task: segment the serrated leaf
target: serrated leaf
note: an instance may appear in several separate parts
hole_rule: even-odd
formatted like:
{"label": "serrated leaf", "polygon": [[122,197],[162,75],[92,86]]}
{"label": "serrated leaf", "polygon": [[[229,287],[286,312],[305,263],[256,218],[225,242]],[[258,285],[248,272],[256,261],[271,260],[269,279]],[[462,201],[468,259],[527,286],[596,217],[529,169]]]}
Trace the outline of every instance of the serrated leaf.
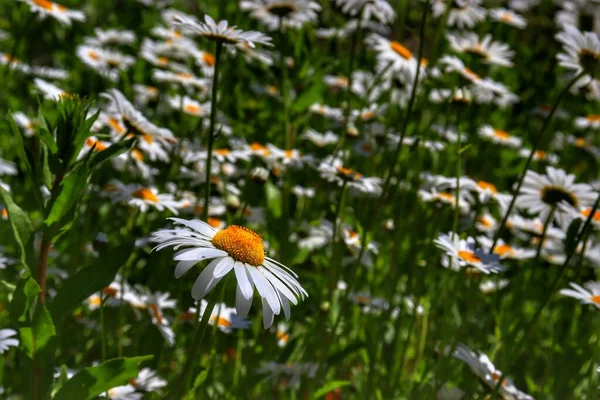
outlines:
{"label": "serrated leaf", "polygon": [[5,205],[13,234],[20,248],[20,258],[23,263],[25,263],[26,251],[26,247],[33,232],[33,228],[28,216],[13,200],[11,195],[0,186],[0,197]]}
{"label": "serrated leaf", "polygon": [[337,380],[339,381],[333,381],[326,384],[317,390],[311,397],[311,399],[315,400],[338,388],[352,385],[350,381]]}
{"label": "serrated leaf", "polygon": [[87,180],[89,175],[89,170],[86,163],[81,163],[74,169],[70,173],[65,176],[60,185],[59,191],[51,205],[49,213],[44,222],[48,226],[59,221],[65,215],[76,205],[87,184]]}
{"label": "serrated leaf", "polygon": [[76,273],[68,278],[60,287],[57,294],[49,305],[52,315],[59,330],[62,324],[62,320],[69,314],[79,305],[92,294],[97,292],[108,286],[114,279],[120,267],[126,262],[133,248],[132,244],[128,244],[113,248],[101,254],[93,264],[80,270]]}
{"label": "serrated leaf", "polygon": [[129,380],[138,376],[138,364],[142,362],[150,360],[154,357],[152,355],[137,357],[112,359],[94,367],[89,367],[84,369],[75,375],[68,381],[63,386],[55,395],[54,400],[89,400],[117,386],[125,385]]}
{"label": "serrated leaf", "polygon": [[94,156],[90,160],[89,165],[90,171],[102,163],[123,153],[129,150],[133,145],[136,139],[132,138],[115,143],[110,146],[103,151],[95,152]]}

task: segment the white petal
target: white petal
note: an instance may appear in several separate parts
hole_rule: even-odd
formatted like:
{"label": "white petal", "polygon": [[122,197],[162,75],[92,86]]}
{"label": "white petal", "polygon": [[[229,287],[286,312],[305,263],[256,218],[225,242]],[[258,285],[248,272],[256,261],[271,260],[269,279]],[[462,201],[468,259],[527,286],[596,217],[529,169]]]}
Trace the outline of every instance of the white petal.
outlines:
{"label": "white petal", "polygon": [[218,263],[214,271],[213,272],[213,276],[215,279],[219,279],[226,275],[228,273],[233,269],[234,265],[234,261],[232,258],[228,257],[224,257],[221,261],[222,262]]}
{"label": "white petal", "polygon": [[188,261],[180,261],[177,265],[175,269],[175,278],[177,279],[184,275],[190,269],[199,261],[196,260],[192,260]]}
{"label": "white petal", "polygon": [[276,292],[271,284],[262,274],[257,268],[248,267],[246,270],[250,273],[250,276],[262,298],[266,299],[275,314],[279,314],[280,310],[280,304],[278,300]]}
{"label": "white petal", "polygon": [[234,265],[234,269],[239,288],[246,299],[251,299],[253,295],[254,289],[252,284],[248,277],[248,273],[246,272],[246,268],[243,263],[235,262]]}
{"label": "white petal", "polygon": [[202,272],[195,282],[193,286],[191,294],[194,299],[197,300],[202,298],[219,282],[221,278],[217,279],[213,277],[214,270],[217,265],[223,258],[217,258],[210,263]]}
{"label": "white petal", "polygon": [[249,299],[246,298],[241,291],[239,286],[237,286],[236,291],[236,308],[237,314],[241,317],[245,317],[247,316],[252,304],[252,297],[253,299],[252,293]]}
{"label": "white petal", "polygon": [[194,249],[189,249],[183,250],[179,252],[175,255],[173,259],[177,261],[192,261],[190,260],[200,261],[210,259],[217,257],[222,257],[227,256],[227,252],[218,249],[210,248],[196,248]]}
{"label": "white petal", "polygon": [[267,329],[271,327],[273,323],[274,319],[274,314],[269,305],[267,301],[263,298],[262,300],[263,316],[263,325],[264,329]]}

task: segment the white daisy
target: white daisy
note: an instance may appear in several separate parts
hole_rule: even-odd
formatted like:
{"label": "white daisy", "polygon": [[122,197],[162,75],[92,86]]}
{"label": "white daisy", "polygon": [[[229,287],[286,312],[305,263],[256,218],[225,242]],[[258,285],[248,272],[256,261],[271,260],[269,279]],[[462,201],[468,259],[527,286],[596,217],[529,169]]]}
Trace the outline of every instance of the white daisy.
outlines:
{"label": "white daisy", "polygon": [[450,46],[454,51],[465,54],[475,55],[479,57],[483,63],[492,64],[508,67],[513,66],[512,59],[514,53],[507,44],[494,41],[491,34],[487,34],[481,38],[475,33],[469,32],[459,34],[448,33],[447,36]]}
{"label": "white daisy", "polygon": [[336,182],[339,186],[346,185],[361,193],[369,194],[375,196],[380,196],[382,189],[382,179],[378,177],[366,177],[352,169],[345,168],[341,159],[331,156],[329,156],[322,161],[318,167],[321,177],[330,182]]}
{"label": "white daisy", "polygon": [[176,200],[172,194],[168,193],[160,194],[156,188],[141,187],[132,191],[128,200],[128,204],[139,208],[141,212],[145,213],[152,207],[157,209],[158,211],[162,211],[166,209],[176,215],[178,214],[178,209],[181,208],[181,202]]}
{"label": "white daisy", "polygon": [[600,114],[589,114],[584,117],[576,117],[574,123],[577,128],[582,129],[600,129]]}
{"label": "white daisy", "polygon": [[159,376],[157,371],[154,371],[149,368],[142,368],[139,372],[137,377],[129,380],[129,384],[139,391],[148,392],[155,392],[160,393],[160,389],[167,385],[167,381],[163,379]]}
{"label": "white daisy", "polygon": [[44,80],[39,78],[35,78],[34,83],[37,89],[41,91],[45,99],[48,100],[59,101],[61,98],[66,97],[70,98],[73,95],[69,93],[48,82]]}
{"label": "white daisy", "polygon": [[455,0],[451,2],[444,0],[434,0],[432,3],[433,16],[438,18],[444,15],[447,9],[447,4],[450,4],[450,9],[448,13],[447,26],[455,26],[460,29],[469,28],[473,28],[478,23],[484,20],[486,13],[485,9],[480,6],[483,0]]}
{"label": "white daisy", "polygon": [[489,10],[490,17],[495,21],[502,23],[521,29],[527,28],[527,19],[520,15],[509,9],[503,8],[495,8]]}
{"label": "white daisy", "polygon": [[271,38],[257,31],[243,31],[233,26],[228,26],[227,20],[222,20],[217,24],[207,13],[204,17],[204,23],[195,21],[189,17],[179,16],[175,17],[174,25],[186,33],[202,36],[210,40],[216,41],[228,45],[234,45],[240,43],[244,43],[251,47],[255,47],[255,43],[271,46]]}
{"label": "white daisy", "polygon": [[591,32],[582,32],[574,26],[568,24],[564,30],[556,35],[556,39],[563,44],[563,52],[558,54],[557,57],[560,66],[573,71],[577,74],[584,72],[585,76],[579,80],[578,86],[587,84],[592,78],[600,76],[600,37],[597,33]]}
{"label": "white daisy", "polygon": [[275,315],[279,315],[282,309],[287,319],[290,315],[290,303],[297,304],[298,298],[303,299],[308,295],[296,279],[297,275],[281,264],[265,255],[264,246],[260,236],[247,228],[233,225],[218,232],[204,222],[197,220],[187,220],[172,218],[174,222],[190,228],[190,230],[161,230],[153,234],[153,241],[160,243],[154,250],[159,250],[171,246],[177,249],[183,246],[192,246],[180,251],[173,258],[179,262],[175,270],[175,277],[179,278],[200,261],[213,259],[203,270],[192,287],[192,298],[201,299],[216,286],[225,275],[234,270],[237,281],[236,296],[236,308],[239,316],[245,317],[251,307],[255,286],[262,300],[263,312],[263,324],[266,329],[271,326]]}
{"label": "white daisy", "polygon": [[240,8],[245,11],[250,11],[250,15],[266,25],[268,29],[272,31],[280,29],[280,23],[286,28],[300,29],[304,24],[315,22],[318,17],[318,13],[322,8],[316,1],[308,0],[244,0],[240,2]]}
{"label": "white daisy", "polygon": [[571,282],[570,285],[572,289],[563,289],[558,292],[562,295],[574,298],[579,300],[583,304],[591,304],[600,310],[600,282],[591,281],[584,283],[583,287],[575,283]]}
{"label": "white daisy", "polygon": [[[457,348],[454,352],[452,357],[467,363],[475,375],[482,380],[489,388],[493,389],[497,386],[498,382],[502,376],[502,372],[496,369],[494,365],[490,360],[487,355],[481,352],[476,353],[471,350],[464,344],[459,344]],[[502,398],[514,400],[534,400],[533,398],[517,389],[513,382],[507,378],[503,378],[499,388],[499,392]]]}
{"label": "white daisy", "polygon": [[527,171],[522,188],[516,203],[519,208],[524,209],[533,214],[537,214],[542,221],[546,221],[550,213],[554,210],[554,215],[553,220],[557,220],[560,226],[565,226],[568,215],[562,208],[558,207],[560,202],[564,202],[576,208],[581,208],[588,207],[594,202],[596,195],[591,186],[582,183],[576,184],[574,175],[568,174],[563,169],[558,169],[548,166],[546,169],[546,175],[540,174],[530,170]]}
{"label": "white daisy", "polygon": [[354,17],[360,13],[362,20],[367,21],[373,17],[383,24],[390,24],[396,19],[396,14],[392,6],[389,4],[387,0],[334,0],[336,6],[341,7],[342,12]]}
{"label": "white daisy", "polygon": [[86,21],[85,13],[75,10],[71,10],[64,6],[48,0],[19,0],[28,4],[32,12],[39,13],[41,19],[47,16],[50,16],[56,19],[63,25],[70,26],[73,20],[80,21]]}
{"label": "white daisy", "polygon": [[328,131],[323,134],[320,133],[311,128],[310,128],[299,137],[303,139],[307,140],[319,147],[323,147],[332,144],[337,143],[340,137],[331,131]]}
{"label": "white daisy", "polygon": [[[530,259],[536,256],[536,252],[534,249],[520,248],[512,246],[508,244],[501,239],[499,239],[493,249],[493,254],[495,254],[501,259],[513,259],[517,260]],[[491,248],[493,241],[487,237],[483,236],[478,236],[477,241],[487,253]]]}
{"label": "white daisy", "polygon": [[513,148],[517,148],[521,147],[522,143],[522,139],[518,137],[512,135],[505,131],[500,129],[496,129],[489,125],[485,125],[480,127],[478,131],[479,136],[490,140],[494,143],[501,144]]}
{"label": "white daisy", "polygon": [[501,272],[501,267],[496,263],[497,256],[491,256],[484,252],[479,250],[475,250],[475,239],[469,237],[466,239],[460,239],[459,235],[451,232],[447,234],[441,234],[434,242],[438,248],[444,250],[446,256],[442,256],[442,264],[445,268],[449,268],[457,272],[462,268],[469,267],[473,267],[485,274],[496,273]]}

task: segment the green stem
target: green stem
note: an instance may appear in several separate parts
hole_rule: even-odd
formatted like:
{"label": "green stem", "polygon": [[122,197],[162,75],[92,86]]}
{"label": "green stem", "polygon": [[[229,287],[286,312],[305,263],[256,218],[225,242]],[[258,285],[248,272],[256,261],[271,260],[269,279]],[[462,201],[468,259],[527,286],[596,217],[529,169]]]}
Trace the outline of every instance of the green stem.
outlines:
{"label": "green stem", "polygon": [[544,224],[543,228],[537,248],[536,253],[535,262],[536,264],[539,259],[543,247],[543,243],[545,239],[547,232],[548,228],[551,224],[555,213],[556,207],[557,206],[553,206]]}
{"label": "green stem", "polygon": [[460,120],[460,110],[457,114],[456,120],[457,136],[458,136],[456,146],[457,161],[456,166],[456,184],[455,203],[453,223],[452,230],[452,237],[453,241],[458,228],[458,223],[460,211],[459,205],[460,193],[460,176],[462,172],[462,160],[461,143],[462,135],[461,137]]}
{"label": "green stem", "polygon": [[500,236],[511,213],[522,186],[526,174],[528,170],[534,155],[540,145],[545,132],[561,101],[572,86],[585,74],[582,72],[574,77],[563,90],[559,95],[550,112],[546,118],[542,127],[535,139],[530,153],[526,162],[513,196],[508,208],[494,236],[492,245],[490,249],[490,254],[491,254]]}
{"label": "green stem", "polygon": [[338,226],[338,222],[340,218],[343,207],[345,196],[347,189],[347,183],[345,179],[344,181],[336,207],[334,219],[333,223],[332,238],[331,240],[332,244],[332,262],[330,270],[329,300],[332,301],[336,286],[336,280],[338,275],[338,271],[339,261],[337,257],[336,246]]}
{"label": "green stem", "polygon": [[212,153],[215,136],[215,127],[217,111],[217,94],[219,71],[221,52],[223,44],[219,41],[217,41],[216,46],[215,59],[211,103],[211,110],[209,132],[209,139],[207,152],[206,173],[204,211],[203,219],[208,222],[209,214],[210,191],[211,183],[211,173]]}
{"label": "green stem", "polygon": [[100,309],[101,335],[101,342],[102,362],[106,361],[106,336],[105,331],[104,310],[104,304],[105,298],[103,298],[103,294],[101,290],[99,294],[100,298]]}

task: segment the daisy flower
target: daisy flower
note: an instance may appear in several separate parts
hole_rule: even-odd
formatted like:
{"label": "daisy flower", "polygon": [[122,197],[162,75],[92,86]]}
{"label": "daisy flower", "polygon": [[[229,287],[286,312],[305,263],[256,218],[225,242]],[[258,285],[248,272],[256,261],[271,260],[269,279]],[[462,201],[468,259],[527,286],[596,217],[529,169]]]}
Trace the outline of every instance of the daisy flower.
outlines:
{"label": "daisy flower", "polygon": [[501,144],[513,148],[517,148],[521,147],[522,143],[522,139],[518,137],[510,135],[509,133],[505,131],[500,129],[496,129],[489,125],[485,125],[480,127],[478,131],[479,136],[487,139],[497,144]]}
{"label": "daisy flower", "polygon": [[205,117],[210,115],[210,103],[201,103],[191,97],[175,95],[176,96],[170,96],[168,99],[169,104],[173,109],[182,111],[187,114],[198,117]]}
{"label": "daisy flower", "polygon": [[324,147],[330,144],[337,143],[340,137],[331,131],[328,131],[323,134],[320,133],[311,128],[310,128],[300,136],[300,138],[309,141],[318,147]]}
{"label": "daisy flower", "polygon": [[99,396],[103,397],[107,397],[112,400],[141,400],[144,394],[140,393],[136,393],[136,388],[129,384],[127,385],[114,387],[103,393]]}
{"label": "daisy flower", "polygon": [[277,341],[279,347],[285,347],[289,341],[288,326],[285,322],[280,322],[277,324],[277,328],[275,334]]}
{"label": "daisy flower", "polygon": [[96,27],[94,30],[94,37],[89,37],[85,38],[85,43],[91,45],[95,46],[118,45],[132,45],[136,40],[136,36],[134,32],[130,30],[114,29],[106,29],[106,30]]}
{"label": "daisy flower", "polygon": [[172,194],[168,193],[160,194],[156,188],[150,187],[141,187],[132,191],[128,200],[128,204],[137,208],[139,208],[142,213],[146,213],[151,207],[155,208],[159,211],[163,211],[166,209],[178,216],[178,210],[181,206],[181,202],[176,200]]}
{"label": "daisy flower", "polygon": [[82,45],[77,48],[76,54],[84,63],[101,75],[114,82],[118,81],[119,77],[119,71],[127,70],[129,67],[135,63],[135,58],[116,51],[104,49],[100,47],[86,45]]}
{"label": "daisy flower", "polygon": [[[213,309],[209,320],[209,324],[217,326],[220,331],[228,334],[233,332],[233,330],[240,329],[248,329],[252,324],[252,322],[243,317],[238,316],[236,309],[237,308],[227,307],[225,303],[217,303]],[[203,316],[208,305],[208,301],[201,300],[200,316]]]}
{"label": "daisy flower", "polygon": [[3,159],[0,156],[0,176],[5,175],[17,175],[18,171],[16,166],[13,162],[7,161]]}
{"label": "daisy flower", "polygon": [[493,64],[508,67],[513,66],[512,59],[514,53],[507,44],[493,41],[491,34],[487,34],[481,38],[475,33],[468,32],[460,34],[447,33],[447,36],[450,46],[453,50],[459,53],[478,56],[484,64]]}
{"label": "daisy flower", "polygon": [[[476,353],[471,350],[464,344],[459,344],[453,354],[453,357],[468,364],[475,375],[483,381],[490,389],[494,389],[502,376],[502,372],[496,369],[494,365],[490,360],[487,355],[481,352]],[[507,378],[503,378],[500,387],[499,392],[501,396],[506,399],[523,400],[534,400],[533,398],[517,389],[513,382]]]}
{"label": "daisy flower", "polygon": [[[590,215],[592,211],[593,207],[585,207],[578,209],[570,205],[571,204],[560,203],[558,207],[568,215],[568,217],[565,222],[566,224],[562,227],[566,230],[574,219],[579,219],[585,222]],[[591,222],[595,228],[600,229],[600,210],[596,210],[591,220]]]}
{"label": "daisy flower", "polygon": [[449,268],[457,272],[462,268],[469,267],[473,267],[485,274],[496,273],[500,272],[501,268],[496,262],[497,257],[487,255],[484,251],[475,250],[475,239],[469,237],[466,239],[460,239],[459,235],[451,232],[447,234],[441,234],[434,242],[438,248],[444,250],[446,257],[442,257],[442,264],[445,268]]}
{"label": "daisy flower", "polygon": [[446,0],[434,0],[432,4],[432,12],[434,17],[438,18],[444,15],[447,10],[447,4],[450,3],[450,9],[448,13],[447,26],[455,26],[460,29],[469,28],[473,28],[478,23],[484,20],[486,13],[485,9],[480,6],[483,0],[455,0],[451,2],[447,2]]}
{"label": "daisy flower", "polygon": [[600,114],[589,114],[584,117],[576,117],[574,123],[577,128],[582,129],[600,129]]}
{"label": "daisy flower", "polygon": [[362,21],[368,21],[373,17],[383,24],[390,24],[396,19],[396,14],[392,6],[388,2],[387,0],[334,0],[337,7],[341,7],[342,12],[354,17],[360,13]]}
{"label": "daisy flower", "polygon": [[570,285],[572,289],[563,289],[559,291],[560,295],[571,297],[579,300],[583,304],[591,304],[600,310],[600,282],[591,281],[584,283],[583,287],[575,283],[571,282]]}
{"label": "daisy flower", "polygon": [[12,337],[17,335],[17,331],[10,329],[0,329],[0,354],[4,353],[11,347],[19,347],[19,339]]}
{"label": "daisy flower", "polygon": [[367,45],[375,51],[377,52],[377,69],[380,71],[386,68],[395,71],[407,70],[412,74],[416,73],[417,65],[417,58],[410,50],[400,43],[396,41],[392,41],[384,37],[377,34],[370,34],[366,40]]}
{"label": "daisy flower", "polygon": [[573,71],[577,74],[584,73],[585,77],[579,81],[579,86],[587,84],[592,78],[600,76],[600,37],[595,32],[582,32],[573,25],[564,26],[564,30],[556,35],[556,39],[563,44],[563,52],[558,54],[557,57],[560,66]]}
{"label": "daisy flower", "polygon": [[290,315],[290,302],[296,306],[298,300],[307,297],[307,293],[296,279],[297,275],[283,265],[265,255],[264,245],[260,236],[247,228],[233,225],[218,232],[206,223],[198,220],[171,219],[177,224],[183,225],[191,230],[161,230],[153,234],[153,240],[159,243],[154,250],[159,250],[172,246],[177,249],[183,246],[190,247],[176,253],[173,259],[179,262],[175,270],[175,277],[179,278],[202,260],[213,259],[203,270],[192,287],[192,297],[197,300],[206,296],[221,280],[225,276],[233,270],[237,279],[236,296],[236,308],[238,315],[245,317],[251,307],[255,286],[262,300],[263,312],[263,326],[268,329],[273,323],[274,315],[279,315],[282,309],[287,319]]}
{"label": "daisy flower", "polygon": [[[520,248],[512,246],[508,244],[501,239],[499,239],[494,248],[492,253],[497,255],[501,259],[512,259],[519,260],[534,258],[537,252],[533,249]],[[487,253],[491,248],[493,241],[487,237],[483,236],[478,236],[477,241]]]}
{"label": "daisy flower", "polygon": [[304,24],[315,22],[318,17],[318,13],[322,8],[316,1],[308,0],[244,0],[240,2],[240,8],[245,11],[249,11],[251,16],[267,26],[268,29],[272,31],[282,28],[289,28],[300,29]]}
{"label": "daisy flower", "polygon": [[[558,155],[553,153],[549,153],[541,150],[537,150],[534,152],[533,159],[535,161],[542,161],[546,162],[550,164],[554,164],[558,163],[559,159]],[[519,150],[519,155],[524,158],[528,158],[532,150],[528,148],[523,148]]]}
{"label": "daisy flower", "polygon": [[491,214],[487,212],[483,212],[482,214],[478,216],[477,220],[475,222],[475,226],[478,231],[488,234],[492,234],[496,231],[497,227],[497,221]]}
{"label": "daisy flower", "polygon": [[271,46],[271,38],[259,32],[253,31],[243,31],[233,26],[228,26],[227,20],[222,20],[217,24],[207,13],[204,17],[204,22],[198,22],[186,16],[179,16],[175,17],[174,25],[186,33],[202,36],[210,40],[222,43],[228,45],[235,45],[239,43],[244,43],[253,48],[255,47],[255,43]]}
{"label": "daisy flower", "polygon": [[158,372],[154,371],[149,368],[142,368],[139,372],[137,377],[129,380],[129,384],[134,387],[137,391],[148,392],[155,392],[160,393],[160,389],[167,385],[167,381],[161,378],[158,374]]}
{"label": "daisy flower", "polygon": [[553,220],[557,220],[560,226],[565,226],[568,215],[562,208],[558,207],[559,203],[564,202],[576,208],[584,208],[592,205],[597,195],[589,184],[575,183],[575,176],[571,174],[567,174],[564,170],[558,169],[548,166],[546,169],[546,175],[539,174],[531,170],[527,171],[522,188],[516,203],[519,208],[526,210],[533,214],[537,214],[542,221],[546,221],[550,213],[554,212]]}
{"label": "daisy flower", "polygon": [[42,92],[44,99],[48,100],[57,101],[64,97],[72,97],[72,94],[69,93],[48,82],[44,80],[39,78],[35,78],[34,83],[37,89]]}
{"label": "daisy flower", "polygon": [[316,103],[309,106],[309,111],[315,114],[317,114],[336,121],[342,121],[344,117],[343,109],[330,107],[326,105]]}
{"label": "daisy flower", "polygon": [[480,282],[479,287],[480,291],[485,294],[489,294],[494,293],[508,286],[510,282],[508,279],[490,279]]}
{"label": "daisy flower", "polygon": [[71,10],[64,6],[48,0],[19,0],[26,3],[30,6],[30,11],[39,14],[41,19],[48,16],[52,17],[59,21],[63,25],[70,26],[73,20],[84,22],[86,20],[85,15],[83,12],[75,10]]}
{"label": "daisy flower", "polygon": [[22,128],[24,132],[24,137],[29,137],[34,136],[37,123],[38,122],[30,118],[21,111],[12,113],[12,116],[18,126]]}
{"label": "daisy flower", "polygon": [[203,92],[207,91],[210,84],[208,80],[203,78],[198,77],[189,72],[174,72],[155,69],[152,74],[153,78],[158,82],[173,83],[179,84],[187,89],[195,88]]}
{"label": "daisy flower", "polygon": [[361,193],[368,194],[375,196],[380,196],[382,189],[382,179],[377,177],[366,177],[352,169],[344,167],[342,160],[336,157],[329,156],[320,163],[318,169],[322,178],[330,182],[336,183],[340,186],[345,185]]}
{"label": "daisy flower", "polygon": [[498,22],[502,23],[521,29],[527,28],[527,20],[522,16],[516,13],[512,10],[504,8],[495,8],[489,10],[489,14],[492,20]]}

